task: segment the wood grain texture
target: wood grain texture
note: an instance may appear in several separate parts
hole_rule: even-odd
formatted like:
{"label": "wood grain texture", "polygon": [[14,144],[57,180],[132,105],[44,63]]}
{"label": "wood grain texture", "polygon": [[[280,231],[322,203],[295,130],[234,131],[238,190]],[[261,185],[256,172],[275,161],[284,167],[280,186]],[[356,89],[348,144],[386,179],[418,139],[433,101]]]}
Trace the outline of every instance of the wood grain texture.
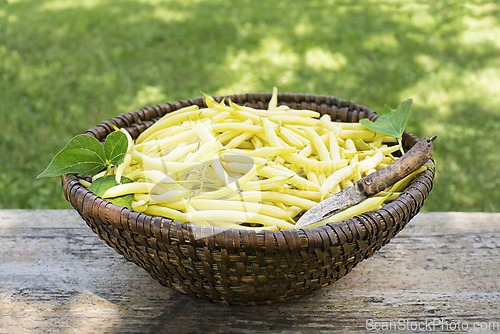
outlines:
{"label": "wood grain texture", "polygon": [[[0,333],[250,333],[261,331],[272,333],[309,333],[364,332],[376,325],[380,328],[392,324],[394,331],[434,323],[434,333],[446,326],[452,331],[457,324],[468,330],[454,332],[491,332],[500,331],[500,289],[500,238],[500,213],[421,213],[397,236],[371,258],[364,261],[338,282],[311,295],[285,303],[267,306],[245,307],[227,307],[192,298],[161,286],[142,269],[127,261],[98,239],[75,212],[70,210],[0,210]],[[475,323],[483,326],[486,331],[475,330]]]}

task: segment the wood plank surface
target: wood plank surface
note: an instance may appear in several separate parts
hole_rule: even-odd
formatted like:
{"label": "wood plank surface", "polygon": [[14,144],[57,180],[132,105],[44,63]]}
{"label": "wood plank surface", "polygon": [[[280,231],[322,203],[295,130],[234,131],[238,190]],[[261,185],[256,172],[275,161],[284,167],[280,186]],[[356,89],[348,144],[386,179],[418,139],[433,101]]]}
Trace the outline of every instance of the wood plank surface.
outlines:
{"label": "wood plank surface", "polygon": [[0,210],[0,333],[289,333],[396,332],[403,330],[427,332],[500,332],[500,213],[419,213],[402,232],[372,257],[359,264],[351,273],[334,284],[308,296],[285,303],[253,307],[226,307],[190,297],[161,286],[142,269],[122,257],[98,239],[75,212],[70,210]]}

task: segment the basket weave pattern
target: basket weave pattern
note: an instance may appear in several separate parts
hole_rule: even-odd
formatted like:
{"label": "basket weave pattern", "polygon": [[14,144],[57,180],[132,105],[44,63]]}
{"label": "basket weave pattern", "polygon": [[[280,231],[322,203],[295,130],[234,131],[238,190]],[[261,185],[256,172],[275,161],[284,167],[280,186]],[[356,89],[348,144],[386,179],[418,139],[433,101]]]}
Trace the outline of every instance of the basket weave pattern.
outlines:
{"label": "basket weave pattern", "polygon": [[[77,175],[69,174],[62,177],[63,190],[66,198],[94,232],[108,245],[126,258],[143,268],[161,284],[191,296],[228,305],[255,305],[281,302],[308,294],[332,283],[349,273],[359,262],[371,256],[406,226],[419,211],[432,188],[435,170],[430,168],[418,175],[398,198],[377,211],[362,214],[350,219],[313,229],[256,232],[244,230],[234,230],[185,224],[167,219],[140,214],[107,202],[81,186]],[[332,121],[357,122],[362,118],[376,119],[377,115],[368,108],[329,96],[281,93],[277,96],[279,104],[285,104],[294,109],[308,109],[331,115]],[[112,125],[126,128],[134,138],[165,114],[193,104],[206,107],[205,100],[201,98],[158,105],[121,115],[86,132],[102,141],[113,131]],[[256,93],[225,96],[238,104],[245,104],[254,108],[266,109],[271,93]],[[418,139],[406,131],[403,137],[403,146],[409,150]],[[218,102],[224,97],[215,97]]]}

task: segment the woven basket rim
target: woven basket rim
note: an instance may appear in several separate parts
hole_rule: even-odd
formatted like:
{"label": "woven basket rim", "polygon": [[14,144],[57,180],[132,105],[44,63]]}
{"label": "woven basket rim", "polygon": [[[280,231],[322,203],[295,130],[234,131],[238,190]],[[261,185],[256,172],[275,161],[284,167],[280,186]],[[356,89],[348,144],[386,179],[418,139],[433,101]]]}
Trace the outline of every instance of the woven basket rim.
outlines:
{"label": "woven basket rim", "polygon": [[[62,176],[63,184],[68,184],[71,189],[67,189],[67,197],[68,201],[77,191],[81,193],[81,197],[93,203],[92,208],[78,207],[77,210],[96,215],[109,223],[126,230],[146,236],[153,236],[165,242],[174,230],[179,238],[187,231],[189,236],[195,234],[202,237],[189,241],[194,245],[201,245],[219,249],[226,248],[230,245],[240,245],[241,237],[257,238],[261,247],[270,247],[269,240],[284,239],[290,250],[306,247],[312,247],[318,238],[310,237],[314,235],[319,235],[325,244],[345,244],[356,240],[377,237],[383,232],[378,230],[370,236],[366,235],[368,225],[375,226],[374,220],[381,216],[393,216],[391,220],[395,222],[400,220],[396,211],[406,208],[407,205],[402,198],[414,197],[408,192],[412,186],[419,185],[419,176],[433,180],[434,174],[434,166],[417,175],[400,195],[381,209],[359,215],[340,222],[331,223],[311,229],[307,228],[302,229],[274,231],[264,230],[227,229],[218,227],[202,226],[191,223],[178,222],[168,218],[151,216],[133,211],[124,207],[115,205],[101,198],[79,184],[77,174],[67,174]],[[121,127],[132,124],[123,124],[123,117],[131,114],[137,124],[151,120],[140,116],[152,110],[157,112],[160,110],[177,109],[194,104],[206,106],[205,98],[197,98],[166,103],[144,108],[138,111],[123,114],[111,120],[103,122],[93,129],[88,130],[86,134],[93,136],[100,140],[93,130],[101,128],[110,133],[113,129],[112,124]],[[340,100],[332,96],[295,93],[278,93],[278,102],[285,100],[287,105],[290,100],[300,103],[330,104],[334,102],[348,111],[357,110],[365,113],[359,118],[367,118],[374,120],[378,117],[375,112],[363,106],[350,101]],[[212,97],[217,101],[229,98],[234,102],[240,99],[255,99],[255,103],[267,104],[272,95],[271,93],[245,93],[239,94]],[[405,130],[403,137],[403,142],[412,142],[411,148],[418,138]],[[144,223],[142,228],[127,226],[130,219]],[[296,234],[300,234],[304,243],[300,245],[295,244]],[[210,239],[223,232],[224,242]],[[341,232],[347,228],[354,237],[346,237],[346,233]],[[120,216],[119,221],[106,219],[110,216]],[[331,234],[332,230],[337,236],[337,240],[331,240]],[[359,220],[363,221],[362,225]]]}

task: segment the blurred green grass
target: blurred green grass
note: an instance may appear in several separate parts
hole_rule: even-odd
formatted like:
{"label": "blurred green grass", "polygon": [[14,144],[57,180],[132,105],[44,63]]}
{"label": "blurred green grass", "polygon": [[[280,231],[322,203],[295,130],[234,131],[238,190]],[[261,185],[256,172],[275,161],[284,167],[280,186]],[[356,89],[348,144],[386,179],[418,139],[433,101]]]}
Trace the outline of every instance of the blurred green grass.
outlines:
{"label": "blurred green grass", "polygon": [[0,208],[71,208],[63,197],[59,178],[34,180],[53,157],[73,136],[117,115],[160,103],[199,97],[201,91],[214,95],[254,92],[271,92],[273,85],[283,92],[331,95],[367,106],[375,111],[382,110],[385,104],[394,107],[407,98],[414,98],[413,110],[407,129],[418,136],[436,134],[435,155],[438,167],[434,188],[424,206],[423,211],[500,211],[500,155],[497,149],[500,138],[500,5],[495,1],[334,1],[302,0],[298,1],[230,0],[52,0],[0,0],[0,107],[2,126],[0,133]]}

